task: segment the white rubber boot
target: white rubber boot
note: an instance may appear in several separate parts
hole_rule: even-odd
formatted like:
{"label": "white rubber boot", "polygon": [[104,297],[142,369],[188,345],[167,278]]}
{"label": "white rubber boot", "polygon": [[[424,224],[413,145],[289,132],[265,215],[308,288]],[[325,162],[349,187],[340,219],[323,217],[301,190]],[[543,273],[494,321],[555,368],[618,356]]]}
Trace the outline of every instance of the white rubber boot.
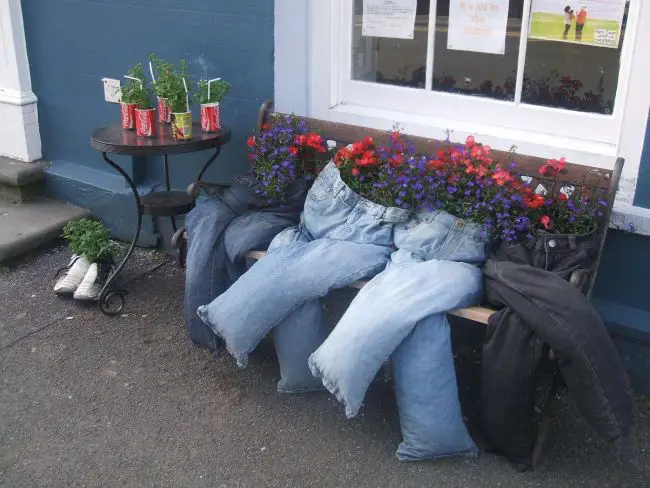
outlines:
{"label": "white rubber boot", "polygon": [[69,264],[66,273],[57,282],[54,287],[54,292],[58,295],[72,295],[76,290],[83,280],[90,266],[90,262],[83,256],[73,255]]}

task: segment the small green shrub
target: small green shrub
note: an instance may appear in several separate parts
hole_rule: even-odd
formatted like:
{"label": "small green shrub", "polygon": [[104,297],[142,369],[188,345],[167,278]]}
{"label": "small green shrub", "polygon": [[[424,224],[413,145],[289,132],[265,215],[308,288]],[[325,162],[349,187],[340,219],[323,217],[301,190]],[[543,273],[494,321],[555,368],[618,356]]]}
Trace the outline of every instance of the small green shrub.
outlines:
{"label": "small green shrub", "polygon": [[100,221],[88,218],[84,218],[70,222],[63,228],[63,236],[68,242],[74,254],[85,256],[90,262],[110,261],[119,248],[118,244],[110,240],[110,233],[106,227]]}

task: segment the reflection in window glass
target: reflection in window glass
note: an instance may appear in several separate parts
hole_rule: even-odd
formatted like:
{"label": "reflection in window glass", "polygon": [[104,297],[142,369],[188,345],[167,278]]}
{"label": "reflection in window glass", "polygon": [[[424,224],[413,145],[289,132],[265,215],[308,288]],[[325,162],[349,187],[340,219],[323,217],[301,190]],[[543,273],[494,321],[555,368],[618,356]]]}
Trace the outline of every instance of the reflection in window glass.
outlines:
{"label": "reflection in window glass", "polygon": [[425,88],[428,31],[429,7],[429,0],[418,0],[417,12],[414,39],[397,39],[362,36],[363,0],[355,0],[355,8],[352,53],[352,79],[402,86],[408,86],[420,88]]}
{"label": "reflection in window glass", "polygon": [[[621,50],[623,43],[629,5],[629,0],[626,4],[622,31],[617,49],[584,44],[593,34],[597,13],[592,16],[586,15],[582,27],[578,21],[581,8],[572,9],[570,3],[558,15],[563,15],[562,24],[564,42],[535,39],[528,39],[522,98],[522,102],[531,104],[605,114],[612,114],[618,81]],[[600,12],[601,16],[615,16],[615,12]],[[564,12],[568,6],[570,11]],[[610,4],[604,3],[605,8]]]}
{"label": "reflection in window glass", "polygon": [[514,100],[516,73],[519,49],[522,13],[524,0],[510,0],[505,47],[505,54],[489,54],[476,52],[452,50],[447,49],[450,0],[437,0],[436,19],[436,31],[434,48],[433,71],[433,90],[481,96],[505,100]]}

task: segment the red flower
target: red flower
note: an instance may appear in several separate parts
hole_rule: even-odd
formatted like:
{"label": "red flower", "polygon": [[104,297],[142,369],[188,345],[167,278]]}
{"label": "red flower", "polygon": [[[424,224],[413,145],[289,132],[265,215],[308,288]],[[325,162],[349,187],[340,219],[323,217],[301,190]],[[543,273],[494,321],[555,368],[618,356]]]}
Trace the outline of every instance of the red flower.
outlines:
{"label": "red flower", "polygon": [[297,155],[299,150],[298,147],[292,145],[292,146],[289,147],[289,153],[295,156]]}
{"label": "red flower", "polygon": [[359,168],[355,167],[353,168],[352,168],[351,172],[353,176],[358,176],[360,175],[360,171]]}
{"label": "red flower", "polygon": [[256,138],[253,136],[249,136],[247,139],[247,144],[249,148],[251,148],[255,146],[256,142]]}
{"label": "red flower", "polygon": [[568,200],[568,196],[564,193],[560,193],[558,196],[558,199],[563,202]]}
{"label": "red flower", "polygon": [[262,130],[265,131],[269,130],[270,127],[269,124],[266,123],[262,125]]}
{"label": "red flower", "polygon": [[366,136],[363,141],[363,144],[368,148],[374,144],[372,137],[368,136]]}
{"label": "red flower", "polygon": [[511,175],[508,171],[501,168],[499,170],[492,175],[492,179],[495,181],[498,186],[503,186],[507,183],[511,181],[513,179]]}
{"label": "red flower", "polygon": [[488,172],[488,170],[483,166],[479,166],[476,170],[476,174],[481,178],[483,178]]}
{"label": "red flower", "polygon": [[294,140],[295,144],[301,146],[305,146],[307,143],[307,137],[304,135],[296,135]]}
{"label": "red flower", "polygon": [[550,217],[548,216],[543,216],[540,218],[540,222],[544,227],[544,228],[548,230],[549,229],[552,227],[552,221]]}
{"label": "red flower", "polygon": [[545,199],[542,195],[538,194],[534,194],[533,196],[527,197],[524,198],[524,205],[528,208],[532,209],[536,209],[542,207],[545,203]]}
{"label": "red flower", "polygon": [[400,133],[397,131],[392,131],[390,134],[391,139],[394,141],[399,141],[401,136],[400,137]]}
{"label": "red flower", "polygon": [[363,154],[362,158],[357,162],[358,166],[366,167],[367,166],[371,166],[377,164],[377,159],[375,155],[374,151],[365,151]]}
{"label": "red flower", "polygon": [[318,152],[324,152],[326,151],[323,145],[322,137],[318,134],[312,133],[308,135],[306,143],[308,147],[312,148]]}
{"label": "red flower", "polygon": [[468,148],[473,146],[475,143],[475,138],[472,136],[468,136],[465,144]]}
{"label": "red flower", "polygon": [[538,172],[544,176],[556,176],[565,170],[566,165],[566,161],[564,157],[557,160],[549,160],[546,164],[539,168]]}
{"label": "red flower", "polygon": [[427,168],[431,170],[436,170],[440,169],[444,167],[444,161],[440,159],[431,159],[433,160],[429,160],[427,164]]}

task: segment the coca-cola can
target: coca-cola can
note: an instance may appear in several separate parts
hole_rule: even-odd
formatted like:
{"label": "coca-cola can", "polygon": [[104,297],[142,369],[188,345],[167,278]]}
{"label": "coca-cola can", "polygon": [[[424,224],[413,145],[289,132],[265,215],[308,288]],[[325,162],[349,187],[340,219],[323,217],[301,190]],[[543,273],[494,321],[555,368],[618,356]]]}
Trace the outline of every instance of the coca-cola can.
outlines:
{"label": "coca-cola can", "polygon": [[121,118],[122,128],[127,129],[135,129],[135,110],[138,104],[126,103],[121,103]]}
{"label": "coca-cola can", "polygon": [[178,140],[190,140],[192,137],[192,119],[191,112],[185,112],[181,113],[172,113],[172,133],[174,138]]}
{"label": "coca-cola can", "polygon": [[158,121],[163,124],[171,124],[171,111],[169,107],[167,98],[158,98]]}
{"label": "coca-cola can", "polygon": [[156,134],[156,126],[155,109],[151,108],[152,109],[135,109],[136,121],[136,130],[137,136],[142,137],[154,137]]}
{"label": "coca-cola can", "polygon": [[217,103],[213,103],[203,104],[200,105],[201,121],[201,126],[203,131],[208,132],[217,132],[221,129],[220,110],[220,105],[217,101]]}

